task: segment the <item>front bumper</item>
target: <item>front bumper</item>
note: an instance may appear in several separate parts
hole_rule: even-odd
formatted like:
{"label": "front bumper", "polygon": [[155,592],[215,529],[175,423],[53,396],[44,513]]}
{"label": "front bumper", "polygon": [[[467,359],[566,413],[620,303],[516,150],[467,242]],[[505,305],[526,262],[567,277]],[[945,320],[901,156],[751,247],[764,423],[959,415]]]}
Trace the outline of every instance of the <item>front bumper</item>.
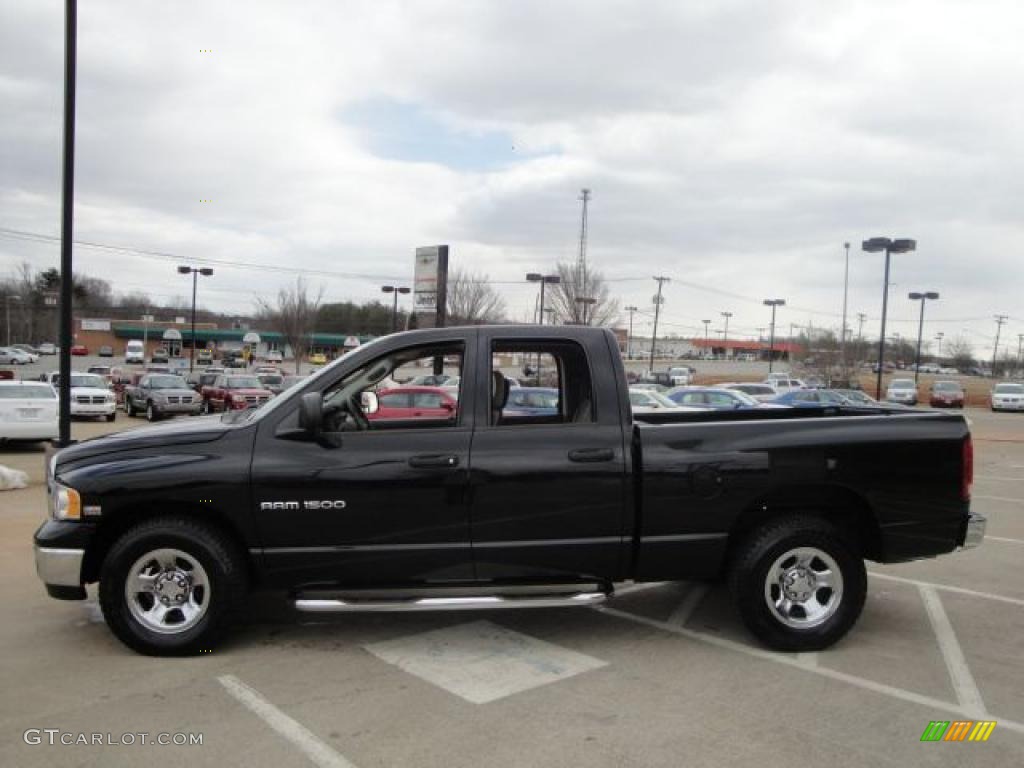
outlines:
{"label": "front bumper", "polygon": [[984,538],[987,522],[987,518],[977,513],[970,513],[964,527],[964,532],[960,549],[971,549],[980,546]]}
{"label": "front bumper", "polygon": [[45,547],[41,547],[37,544],[34,548],[37,576],[48,586],[81,586],[81,575],[82,565],[85,555],[85,549],[68,549]]}
{"label": "front bumper", "polygon": [[116,401],[108,401],[110,402],[91,404],[78,403],[72,402],[70,410],[71,416],[91,416],[110,415],[115,413],[117,405]]}
{"label": "front bumper", "polygon": [[201,401],[197,401],[190,403],[158,403],[154,402],[154,407],[159,415],[178,415],[182,414],[193,415],[199,415],[201,407]]}
{"label": "front bumper", "polygon": [[95,525],[87,522],[55,521],[48,519],[37,530],[34,537],[34,554],[37,574],[51,597],[68,600],[86,598],[86,593],[83,583],[83,570],[87,565],[87,550],[95,535]]}
{"label": "front bumper", "polygon": [[1024,410],[1024,400],[1018,400],[1014,401],[992,401],[992,408],[996,410],[1014,410],[1019,411]]}

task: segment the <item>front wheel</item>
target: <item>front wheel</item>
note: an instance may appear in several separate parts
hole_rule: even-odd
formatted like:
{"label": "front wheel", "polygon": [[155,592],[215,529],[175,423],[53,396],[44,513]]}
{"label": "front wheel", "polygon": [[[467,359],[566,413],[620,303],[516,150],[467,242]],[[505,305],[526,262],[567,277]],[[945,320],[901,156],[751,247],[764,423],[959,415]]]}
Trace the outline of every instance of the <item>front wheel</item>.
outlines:
{"label": "front wheel", "polygon": [[729,579],[732,593],[742,619],[750,631],[769,647],[782,651],[798,652],[821,650],[837,642],[853,627],[861,612],[867,592],[867,578],[863,560],[848,538],[826,520],[808,515],[796,515],[771,522],[751,533],[735,553]]}
{"label": "front wheel", "polygon": [[146,409],[146,417],[149,422],[154,422],[158,420],[159,416],[153,404],[149,403]]}
{"label": "front wheel", "polygon": [[130,398],[125,397],[125,409],[127,417],[135,417],[135,411]]}
{"label": "front wheel", "polygon": [[116,418],[116,413],[110,413],[112,414],[107,414],[105,418],[107,422],[114,422]]}
{"label": "front wheel", "polygon": [[164,517],[150,520],[131,529],[115,542],[103,563],[99,588],[99,600],[107,625],[121,641],[138,652],[150,655],[190,655],[210,650],[230,622],[233,612],[243,601],[247,587],[244,563],[236,546],[218,530],[191,519],[179,517]]}

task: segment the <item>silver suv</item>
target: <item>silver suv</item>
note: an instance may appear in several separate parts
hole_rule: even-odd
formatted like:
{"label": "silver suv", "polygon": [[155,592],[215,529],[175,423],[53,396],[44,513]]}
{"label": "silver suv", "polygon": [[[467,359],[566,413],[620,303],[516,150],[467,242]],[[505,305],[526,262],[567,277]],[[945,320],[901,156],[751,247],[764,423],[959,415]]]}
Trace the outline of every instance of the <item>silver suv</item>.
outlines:
{"label": "silver suv", "polygon": [[890,383],[886,393],[886,401],[896,403],[907,405],[916,405],[918,401],[917,387],[912,379],[893,379]]}

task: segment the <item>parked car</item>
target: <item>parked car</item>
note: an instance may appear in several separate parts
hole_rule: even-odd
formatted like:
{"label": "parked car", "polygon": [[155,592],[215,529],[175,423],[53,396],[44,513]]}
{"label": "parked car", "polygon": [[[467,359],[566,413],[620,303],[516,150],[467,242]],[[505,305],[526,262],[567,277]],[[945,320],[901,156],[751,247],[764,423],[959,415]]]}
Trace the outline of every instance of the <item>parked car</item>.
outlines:
{"label": "parked car", "polygon": [[309,359],[309,364],[319,366],[324,365],[328,362],[327,358],[325,354],[320,352],[310,354]]}
{"label": "parked car", "polygon": [[217,372],[206,370],[201,371],[196,371],[186,380],[189,386],[196,392],[201,392],[203,388],[213,385],[217,378],[223,371]]}
{"label": "parked car", "polygon": [[443,374],[427,374],[413,377],[405,386],[415,386],[442,387],[448,380],[451,376]]}
{"label": "parked car", "polygon": [[[667,410],[677,410],[682,406],[657,391],[629,388],[629,398],[631,409],[634,414]],[[557,390],[553,391],[557,399]]]}
{"label": "parked car", "polygon": [[630,390],[648,391],[663,393],[669,391],[670,387],[656,383],[644,381],[638,381],[629,385]]}
{"label": "parked car", "polygon": [[412,386],[402,386],[382,391],[378,394],[379,408],[368,417],[372,420],[431,419],[449,420],[454,419],[458,409],[458,401],[440,387]]}
{"label": "parked car", "polygon": [[44,342],[39,345],[38,351],[40,355],[57,355],[57,348],[55,344],[48,342]]}
{"label": "parked car", "polygon": [[38,360],[38,356],[30,354],[14,347],[0,347],[0,364],[13,365],[24,365],[33,363]]}
{"label": "parked car", "polygon": [[150,359],[153,364],[160,363],[166,364],[169,363],[169,353],[167,349],[162,347],[158,347],[153,352]]}
{"label": "parked car", "polygon": [[99,347],[99,348],[97,353],[99,357],[113,357],[114,353],[113,347],[109,345],[103,345]]}
{"label": "parked car", "polygon": [[686,366],[681,367],[670,367],[667,373],[672,386],[688,385],[692,383],[697,370]]}
{"label": "parked car", "polygon": [[996,384],[991,393],[990,401],[992,411],[1019,411],[1024,410],[1024,384],[1008,382]]}
{"label": "parked car", "polygon": [[58,438],[58,401],[56,392],[50,384],[41,382],[6,380],[0,380],[0,441],[40,441]]}
{"label": "parked car", "polygon": [[201,391],[203,413],[236,410],[258,407],[270,400],[272,393],[263,387],[256,375],[234,374],[219,374],[211,385],[203,387]]}
{"label": "parked car", "polygon": [[510,390],[503,412],[503,416],[554,416],[558,414],[559,402],[559,392],[557,388],[537,387],[518,387]]}
{"label": "parked car", "polygon": [[784,377],[774,377],[766,379],[764,383],[772,387],[777,396],[793,390],[801,390],[810,388],[803,380],[786,376]]}
{"label": "parked car", "polygon": [[283,382],[284,378],[283,375],[276,371],[274,372],[264,372],[256,374],[259,381],[263,388],[269,390],[272,394],[276,395],[283,391],[284,386]]}
{"label": "parked car", "polygon": [[[96,374],[72,372],[70,379],[70,412],[72,416],[105,418],[109,423],[116,419],[116,397],[105,377]],[[43,375],[43,379],[53,386],[59,393],[59,372],[51,372]]]}
{"label": "parked car", "polygon": [[718,410],[745,410],[765,407],[769,404],[763,404],[745,393],[737,390],[712,387],[683,387],[670,390],[666,393],[667,397],[676,404]]}
{"label": "parked car", "polygon": [[40,354],[39,349],[29,344],[16,343],[18,344],[12,344],[11,347],[15,349],[18,349],[30,355],[36,356],[37,360]]}
{"label": "parked car", "polygon": [[789,407],[812,407],[843,406],[852,404],[850,400],[835,390],[821,389],[809,389],[807,390],[792,390],[775,398],[772,403]]}
{"label": "parked car", "polygon": [[917,388],[913,379],[893,379],[889,385],[886,394],[886,400],[890,402],[913,406],[917,404],[918,400]]}
{"label": "parked car", "polygon": [[959,382],[944,380],[939,381],[935,381],[930,388],[929,403],[932,407],[954,407],[963,408],[965,404],[965,393]]}
{"label": "parked car", "polygon": [[125,360],[126,364],[144,364],[145,360],[145,349],[142,341],[138,340],[129,340],[126,345],[125,356]]}
{"label": "parked car", "polygon": [[762,383],[733,382],[717,385],[722,388],[731,389],[743,392],[760,402],[768,402],[776,398],[778,394],[770,385]]}
{"label": "parked car", "polygon": [[187,383],[183,377],[174,374],[148,373],[141,377],[137,385],[125,392],[125,409],[129,417],[142,412],[151,423],[164,417],[182,414],[189,415],[199,415],[201,407],[201,398]]}
{"label": "parked car", "polygon": [[224,368],[232,368],[234,369],[247,367],[247,362],[243,350],[229,350],[223,354],[221,361]]}
{"label": "parked car", "polygon": [[265,358],[267,363],[275,364],[279,365],[283,363],[284,359],[282,352],[278,350],[269,350]]}
{"label": "parked car", "polygon": [[86,356],[89,354],[89,350],[87,346],[79,344],[75,344],[70,349],[70,354],[73,356]]}
{"label": "parked car", "polygon": [[842,388],[833,390],[847,399],[852,405],[870,407],[883,407],[885,404],[869,396],[861,390],[855,389]]}
{"label": "parked car", "polygon": [[822,377],[815,375],[811,375],[804,380],[805,386],[810,389],[822,389],[826,387],[826,382]]}
{"label": "parked car", "polygon": [[207,349],[201,349],[196,351],[195,364],[205,366],[210,365],[213,361],[213,354],[211,350]]}
{"label": "parked car", "polygon": [[[60,450],[46,466],[50,512],[33,537],[36,571],[51,597],[83,601],[92,582],[109,629],[130,648],[151,655],[208,653],[246,603],[250,586],[287,593],[297,610],[321,612],[594,605],[613,595],[616,583],[727,579],[742,621],[761,642],[780,652],[821,651],[843,638],[858,620],[869,587],[865,559],[894,564],[980,545],[987,521],[970,509],[973,444],[962,414],[918,410],[869,416],[857,411],[830,414],[790,409],[657,414],[657,426],[632,420],[615,338],[608,330],[582,326],[476,326],[392,334],[354,352],[301,388],[242,418],[191,420],[87,440]],[[468,378],[491,386],[468,388],[455,418],[389,424],[373,416],[375,384],[423,352],[425,345],[462,352]],[[505,424],[502,413],[510,389],[492,361],[504,351],[558,357],[560,413],[533,426]],[[597,623],[586,632],[618,632],[610,623]]]}
{"label": "parked car", "polygon": [[283,390],[286,390],[303,381],[308,377],[305,375],[299,375],[294,374],[290,375],[284,375]]}

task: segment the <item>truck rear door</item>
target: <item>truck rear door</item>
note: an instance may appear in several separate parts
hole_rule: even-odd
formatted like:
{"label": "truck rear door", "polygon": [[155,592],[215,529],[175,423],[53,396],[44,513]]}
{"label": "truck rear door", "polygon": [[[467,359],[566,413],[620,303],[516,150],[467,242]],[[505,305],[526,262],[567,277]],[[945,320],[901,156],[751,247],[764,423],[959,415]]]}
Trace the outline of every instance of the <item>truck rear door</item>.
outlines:
{"label": "truck rear door", "polygon": [[[598,332],[554,340],[549,333],[530,338],[530,331],[482,330],[478,342],[477,408],[472,450],[471,491],[471,531],[477,579],[518,581],[566,579],[613,580],[622,570],[628,545],[624,537],[628,455],[616,379],[609,369],[607,341]],[[524,386],[558,389],[558,412],[532,414],[506,408],[509,377],[520,376],[524,370],[531,373],[520,381]]]}

